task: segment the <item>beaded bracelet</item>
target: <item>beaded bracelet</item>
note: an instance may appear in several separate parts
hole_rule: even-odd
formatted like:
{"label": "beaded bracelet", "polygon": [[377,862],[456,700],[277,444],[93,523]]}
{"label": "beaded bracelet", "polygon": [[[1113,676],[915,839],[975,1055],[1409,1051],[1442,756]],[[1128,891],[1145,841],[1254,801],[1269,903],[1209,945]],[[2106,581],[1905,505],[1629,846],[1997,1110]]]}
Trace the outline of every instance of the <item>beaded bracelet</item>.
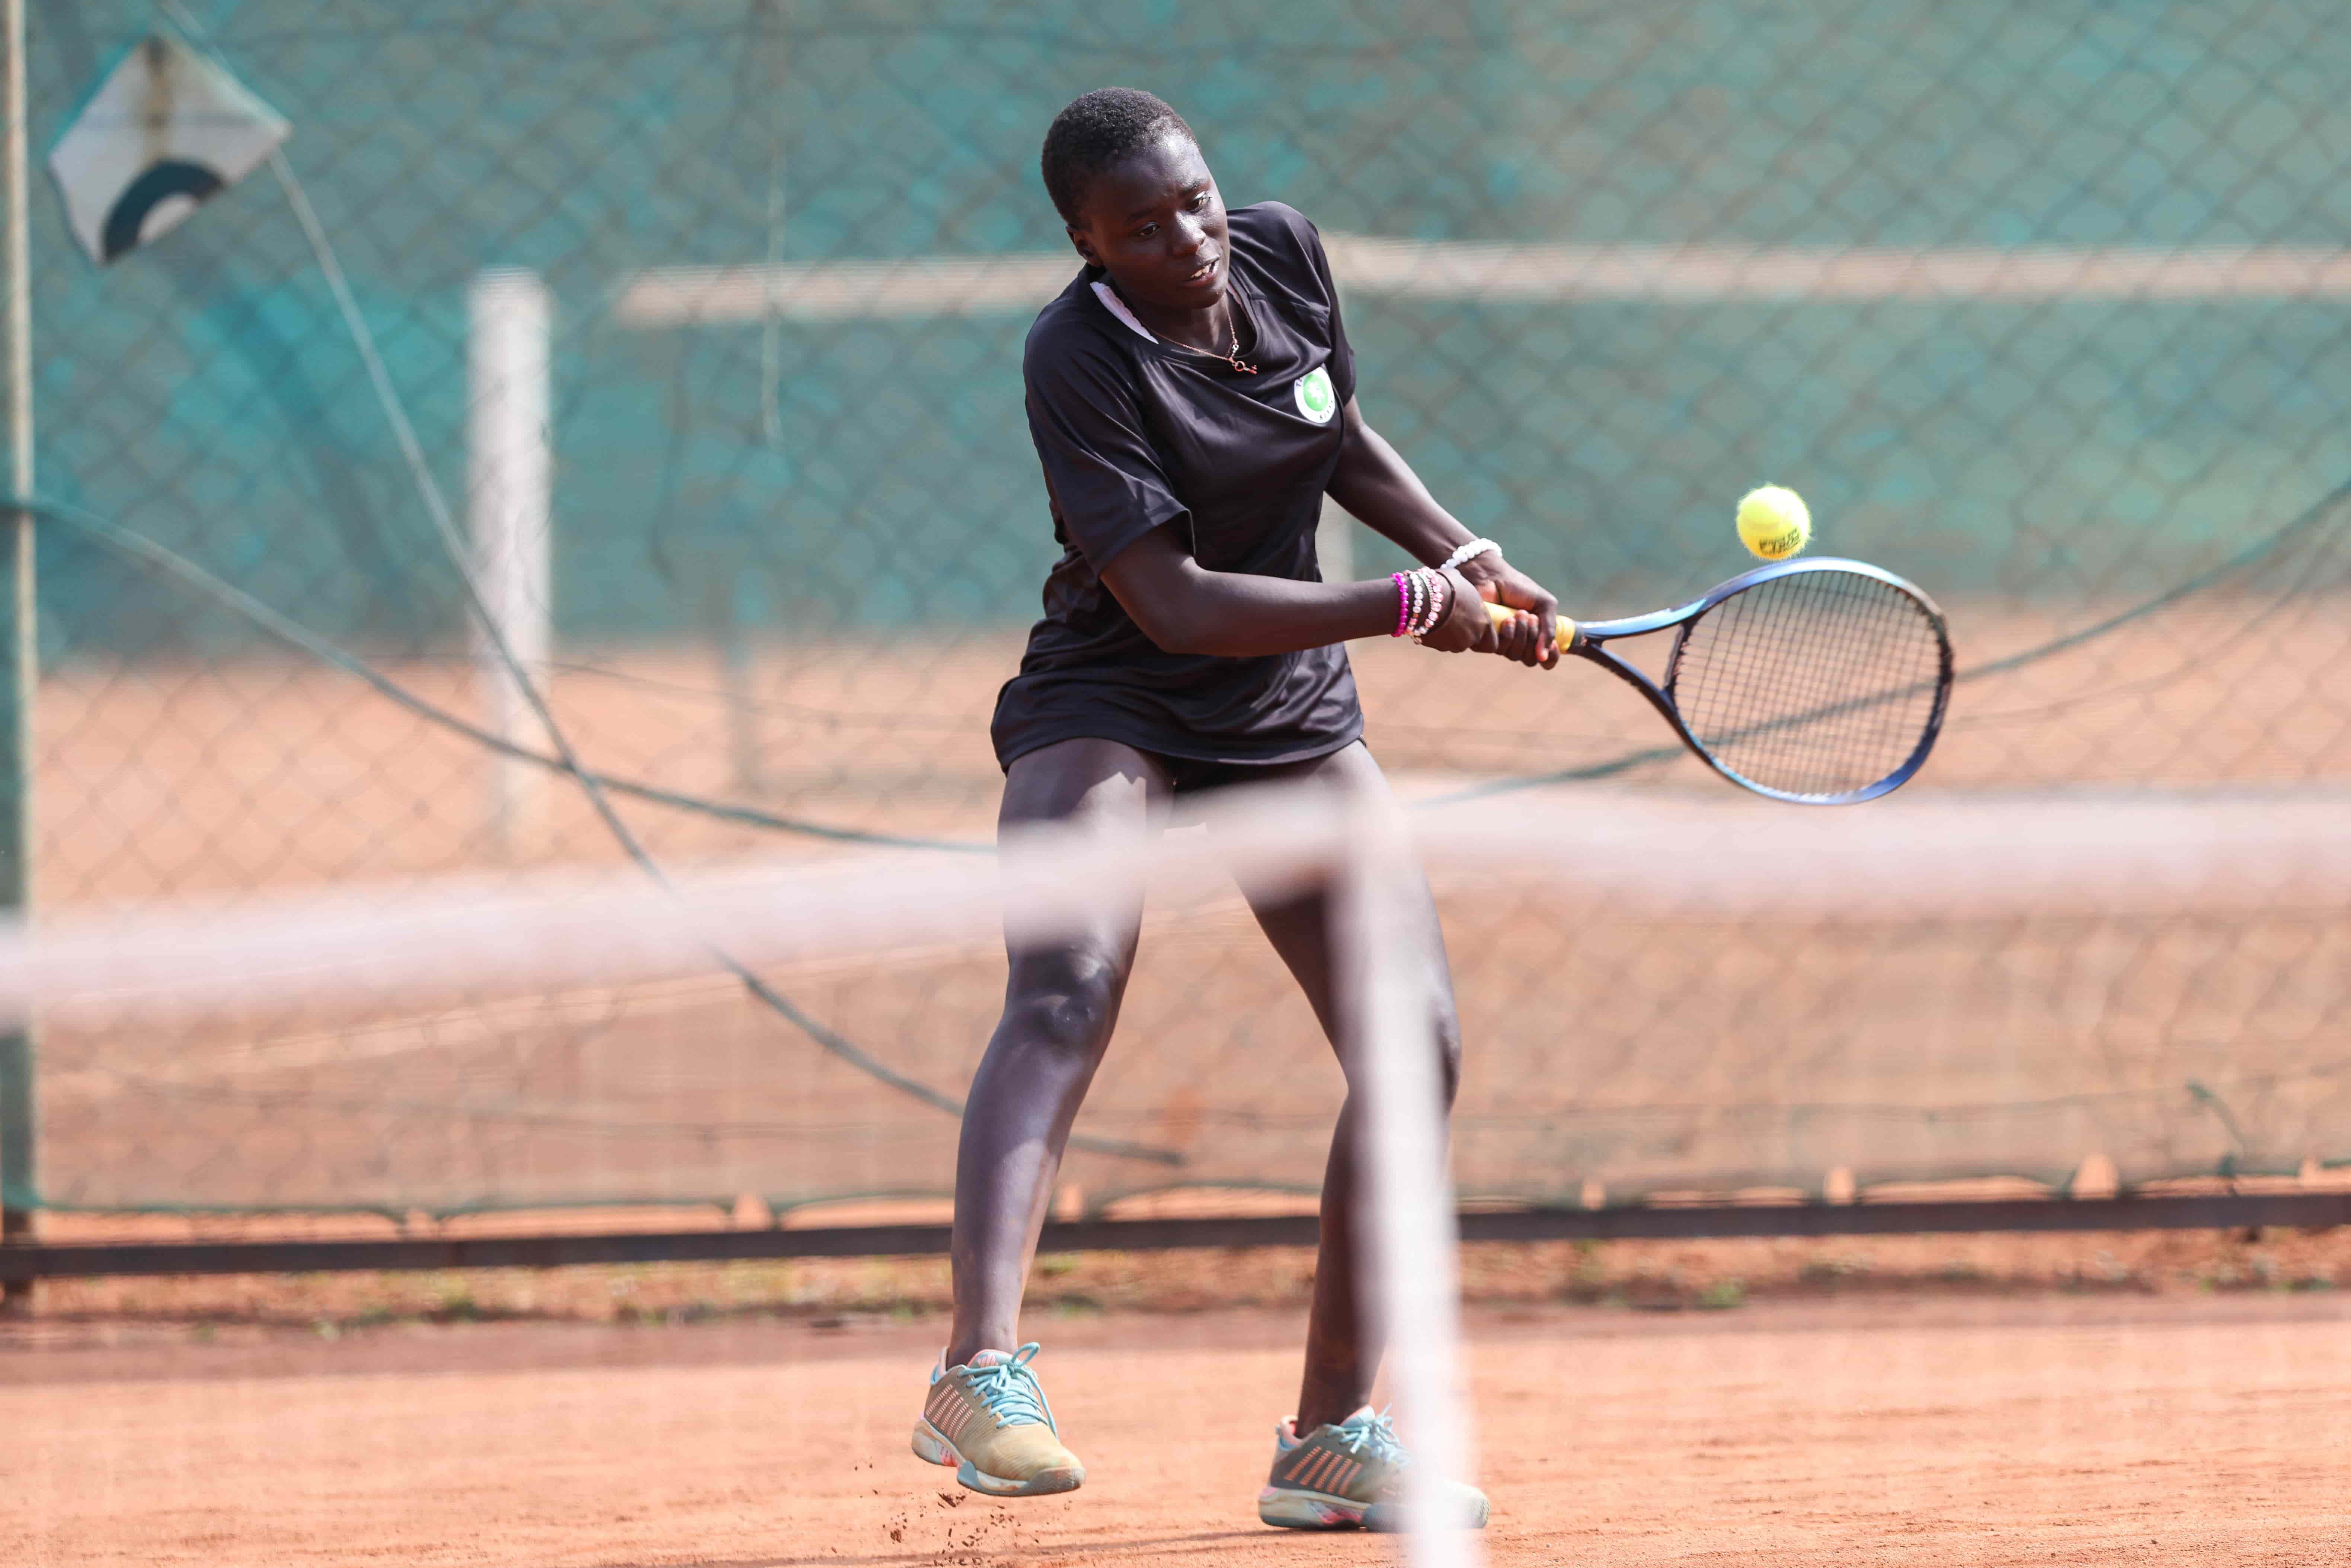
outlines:
{"label": "beaded bracelet", "polygon": [[1422,617],[1413,634],[1414,641],[1419,642],[1440,622],[1450,605],[1451,588],[1438,570],[1425,569],[1418,575],[1422,578],[1426,590],[1426,601]]}
{"label": "beaded bracelet", "polygon": [[1458,547],[1439,565],[1438,570],[1452,570],[1483,555],[1500,551],[1497,541],[1479,537]]}
{"label": "beaded bracelet", "polygon": [[1391,573],[1391,580],[1398,592],[1399,620],[1392,635],[1419,641],[1439,622],[1450,607],[1451,588],[1439,570],[1424,568],[1408,572]]}

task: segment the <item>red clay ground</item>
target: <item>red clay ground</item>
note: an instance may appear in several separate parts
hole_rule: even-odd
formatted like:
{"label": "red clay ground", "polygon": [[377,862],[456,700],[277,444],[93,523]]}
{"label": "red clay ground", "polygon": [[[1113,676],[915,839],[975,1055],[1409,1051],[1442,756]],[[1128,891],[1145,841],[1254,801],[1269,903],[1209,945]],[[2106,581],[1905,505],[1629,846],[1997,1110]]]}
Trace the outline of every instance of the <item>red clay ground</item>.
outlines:
{"label": "red clay ground", "polygon": [[[1076,1496],[1007,1506],[965,1496],[909,1457],[904,1439],[935,1325],[728,1322],[666,1331],[541,1323],[404,1326],[334,1341],[246,1328],[207,1343],[48,1344],[21,1335],[0,1363],[0,1561],[51,1568],[96,1563],[732,1564],[1322,1564],[1389,1560],[1384,1542],[1263,1531],[1249,1505],[1296,1375],[1294,1311],[1227,1310],[1186,1316],[1123,1313],[1041,1323],[1051,1394],[1092,1478]],[[1656,1313],[1568,1304],[1474,1311],[1472,1357],[1497,1564],[2173,1565],[2340,1563],[2351,1529],[2341,1458],[2351,1449],[2351,1302],[2321,1294],[2147,1298],[2045,1295],[1967,1301],[1920,1295],[1779,1301],[1732,1312]]]}

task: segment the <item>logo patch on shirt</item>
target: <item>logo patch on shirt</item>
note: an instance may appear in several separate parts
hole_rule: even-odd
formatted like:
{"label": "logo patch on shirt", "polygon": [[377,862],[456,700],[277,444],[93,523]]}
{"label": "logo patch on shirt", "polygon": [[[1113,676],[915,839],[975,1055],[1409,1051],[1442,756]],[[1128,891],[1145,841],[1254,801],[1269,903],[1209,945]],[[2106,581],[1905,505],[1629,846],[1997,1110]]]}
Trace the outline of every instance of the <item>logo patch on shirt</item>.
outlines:
{"label": "logo patch on shirt", "polygon": [[1325,366],[1318,366],[1294,382],[1292,394],[1301,415],[1318,424],[1328,423],[1336,410],[1335,395]]}

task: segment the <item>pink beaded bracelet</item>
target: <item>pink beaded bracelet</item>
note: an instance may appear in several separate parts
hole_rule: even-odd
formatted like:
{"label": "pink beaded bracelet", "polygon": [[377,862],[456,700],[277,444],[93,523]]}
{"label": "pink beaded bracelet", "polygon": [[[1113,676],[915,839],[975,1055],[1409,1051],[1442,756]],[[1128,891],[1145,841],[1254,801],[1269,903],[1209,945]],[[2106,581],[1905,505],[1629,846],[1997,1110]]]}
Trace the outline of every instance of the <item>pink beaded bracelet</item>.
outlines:
{"label": "pink beaded bracelet", "polygon": [[1450,606],[1450,586],[1445,580],[1441,573],[1435,570],[1425,570],[1421,573],[1426,591],[1426,601],[1418,623],[1412,634],[1416,642],[1421,641],[1426,633],[1434,630]]}
{"label": "pink beaded bracelet", "polygon": [[1401,572],[1392,573],[1392,580],[1397,591],[1399,609],[1397,624],[1391,635],[1401,638],[1407,634],[1410,618],[1410,596],[1407,587],[1405,575]]}

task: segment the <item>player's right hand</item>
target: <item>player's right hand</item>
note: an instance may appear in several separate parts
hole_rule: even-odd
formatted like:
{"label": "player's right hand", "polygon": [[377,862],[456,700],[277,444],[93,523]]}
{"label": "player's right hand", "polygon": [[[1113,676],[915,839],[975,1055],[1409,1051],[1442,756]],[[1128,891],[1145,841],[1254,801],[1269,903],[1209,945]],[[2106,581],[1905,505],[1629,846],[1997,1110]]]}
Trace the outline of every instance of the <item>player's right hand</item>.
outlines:
{"label": "player's right hand", "polygon": [[1527,612],[1517,612],[1508,621],[1498,623],[1496,653],[1532,667],[1549,667],[1556,663],[1555,650],[1548,660],[1544,656],[1541,629],[1543,622]]}
{"label": "player's right hand", "polygon": [[1558,605],[1556,598],[1531,579],[1510,566],[1498,549],[1464,562],[1463,571],[1488,601],[1521,612],[1500,628],[1495,652],[1532,667],[1551,668],[1558,664],[1561,650],[1556,646],[1555,631]]}

